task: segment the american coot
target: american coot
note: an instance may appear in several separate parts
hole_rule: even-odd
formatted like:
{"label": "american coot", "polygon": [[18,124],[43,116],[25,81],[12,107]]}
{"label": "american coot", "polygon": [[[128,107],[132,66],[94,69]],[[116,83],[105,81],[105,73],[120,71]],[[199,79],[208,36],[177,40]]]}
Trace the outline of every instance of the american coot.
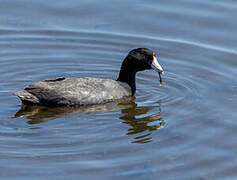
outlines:
{"label": "american coot", "polygon": [[[148,69],[153,69],[159,73],[159,77],[163,73],[163,69],[157,61],[156,54],[149,49],[145,48],[138,48],[129,52],[129,53],[122,63],[118,79],[116,80],[109,79],[89,78],[69,78],[61,77],[49,79],[34,83],[25,88],[23,91],[15,92],[13,94],[17,95],[22,101],[23,104],[39,105],[50,106],[60,106],[87,105],[100,104],[117,100],[132,96],[135,94],[136,89],[135,78],[136,72],[141,71]],[[160,79],[161,82],[161,76]]]}

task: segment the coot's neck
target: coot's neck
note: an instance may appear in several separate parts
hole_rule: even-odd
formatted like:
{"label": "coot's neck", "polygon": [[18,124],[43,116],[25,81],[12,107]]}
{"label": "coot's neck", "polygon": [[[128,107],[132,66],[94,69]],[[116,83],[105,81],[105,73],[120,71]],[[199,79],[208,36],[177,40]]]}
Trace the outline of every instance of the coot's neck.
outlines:
{"label": "coot's neck", "polygon": [[132,95],[134,95],[136,90],[136,85],[135,81],[136,71],[132,64],[130,64],[131,62],[129,61],[129,57],[128,57],[123,61],[120,71],[119,76],[117,80],[118,81],[124,82],[128,84],[131,88],[132,92]]}

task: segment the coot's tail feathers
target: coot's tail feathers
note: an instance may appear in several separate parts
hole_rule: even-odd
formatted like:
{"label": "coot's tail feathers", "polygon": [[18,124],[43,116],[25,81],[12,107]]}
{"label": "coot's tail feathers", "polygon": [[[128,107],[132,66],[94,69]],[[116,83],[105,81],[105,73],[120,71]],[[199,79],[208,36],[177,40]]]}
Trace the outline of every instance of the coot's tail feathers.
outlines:
{"label": "coot's tail feathers", "polygon": [[39,99],[37,97],[25,90],[21,91],[15,92],[12,93],[17,96],[21,99],[22,103],[27,104],[39,104]]}

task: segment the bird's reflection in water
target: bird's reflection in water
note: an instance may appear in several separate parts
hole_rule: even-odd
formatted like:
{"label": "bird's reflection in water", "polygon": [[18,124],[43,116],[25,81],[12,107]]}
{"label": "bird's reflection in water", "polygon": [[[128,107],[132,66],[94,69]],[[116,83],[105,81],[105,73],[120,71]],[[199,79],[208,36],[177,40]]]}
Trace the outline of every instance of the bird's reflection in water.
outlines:
{"label": "bird's reflection in water", "polygon": [[[161,110],[160,105],[157,105],[157,107],[145,106],[137,106],[137,104],[133,103],[132,103],[130,107],[121,110],[123,114],[120,118],[121,119],[125,121],[123,122],[131,126],[132,127],[128,129],[128,131],[127,135],[135,135],[135,137],[133,143],[147,143],[152,141],[151,132],[155,130],[157,130],[163,127],[165,123],[161,115]],[[155,109],[156,114],[149,114],[149,112],[154,109]]]}
{"label": "bird's reflection in water", "polygon": [[[64,117],[75,114],[79,113],[83,113],[87,114],[100,111],[121,111],[122,115],[120,117],[124,123],[132,126],[128,130],[127,135],[135,136],[133,142],[134,143],[147,143],[153,141],[151,136],[152,131],[160,129],[164,126],[164,121],[162,120],[160,104],[155,107],[145,106],[140,107],[134,102],[134,98],[130,98],[116,103],[109,103],[101,105],[88,106],[76,107],[55,107],[33,106],[29,106],[22,104],[20,110],[15,114],[14,118],[22,117],[28,119],[28,124],[37,124],[49,121],[58,118]],[[149,114],[151,110],[155,110],[156,113],[151,115]]]}

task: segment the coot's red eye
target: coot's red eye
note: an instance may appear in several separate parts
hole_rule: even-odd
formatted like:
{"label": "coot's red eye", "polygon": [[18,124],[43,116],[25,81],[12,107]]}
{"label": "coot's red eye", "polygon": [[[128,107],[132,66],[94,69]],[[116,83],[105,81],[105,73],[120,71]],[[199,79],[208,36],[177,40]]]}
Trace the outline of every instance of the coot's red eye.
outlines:
{"label": "coot's red eye", "polygon": [[153,56],[156,57],[156,55],[157,54],[153,53]]}

